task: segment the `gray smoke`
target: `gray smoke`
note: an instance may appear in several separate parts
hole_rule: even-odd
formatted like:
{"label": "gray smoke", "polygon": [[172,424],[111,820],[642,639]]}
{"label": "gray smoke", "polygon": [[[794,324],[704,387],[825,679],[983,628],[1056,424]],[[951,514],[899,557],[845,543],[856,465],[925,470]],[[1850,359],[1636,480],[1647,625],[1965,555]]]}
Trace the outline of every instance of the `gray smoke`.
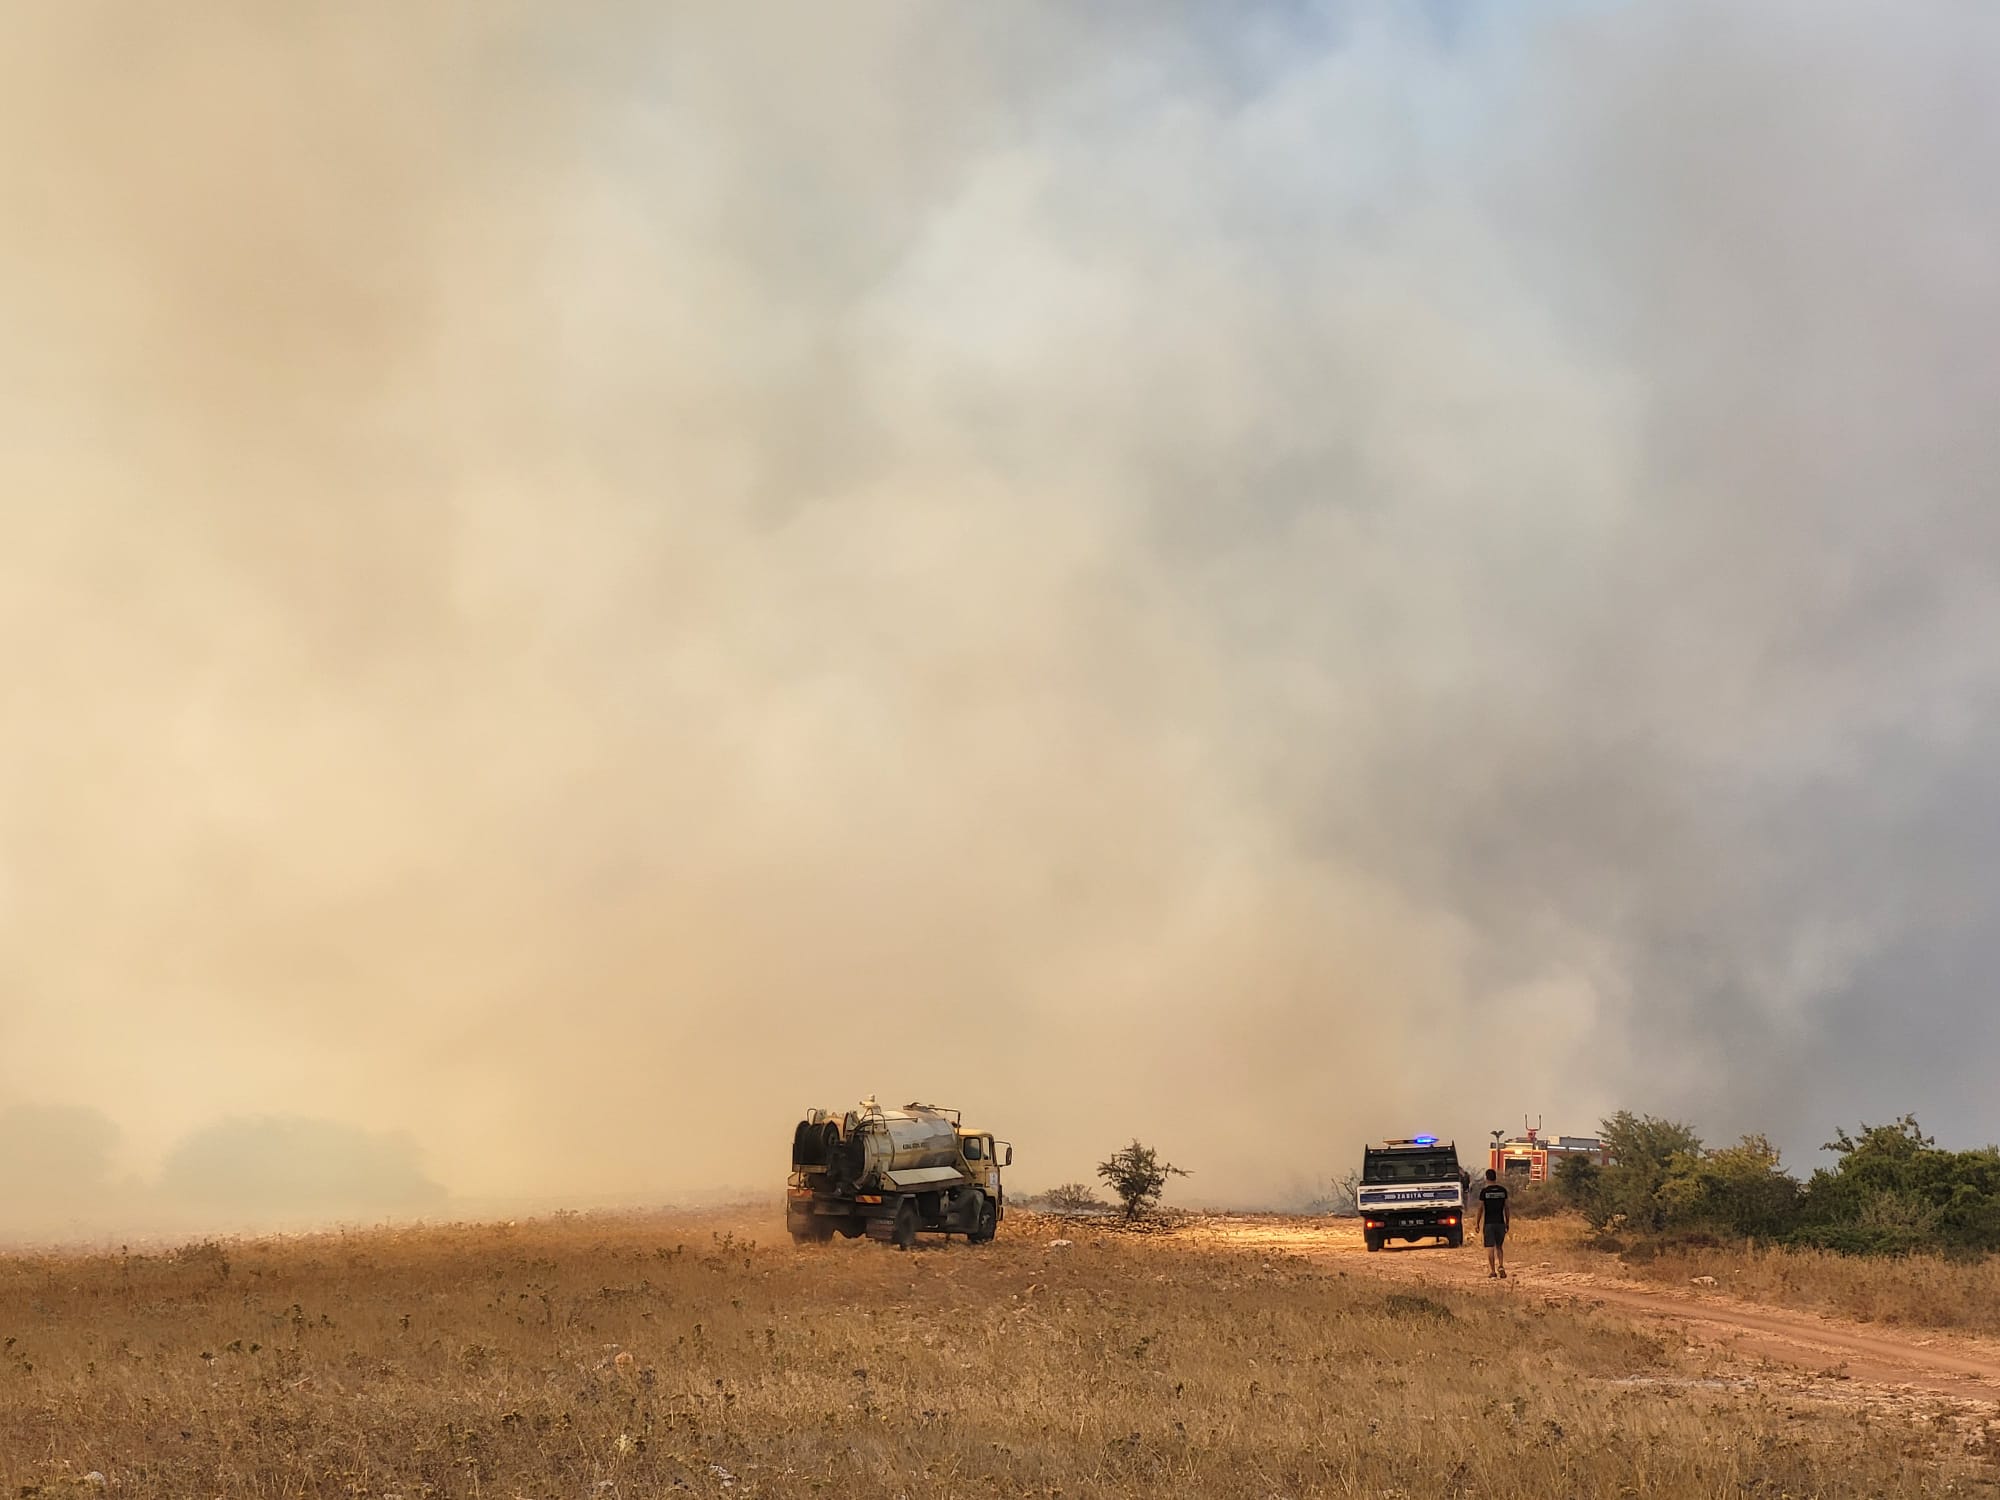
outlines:
{"label": "gray smoke", "polygon": [[150,21],[108,4],[25,9],[0,24],[0,614],[12,640],[0,774],[0,1096],[101,1108],[125,1132],[108,1171],[171,1186],[173,1146],[225,1118],[309,1114],[416,1141],[384,1150],[385,1189],[554,1198],[774,1181],[795,1111],[869,1092],[957,1103],[1015,1140],[1034,1180],[1072,1178],[1136,1131],[1197,1172],[1191,1195],[1242,1201],[1347,1165],[1362,1137],[1428,1127],[1473,1140],[1531,1110],[1572,1131],[1625,1104],[1812,1147],[1837,1124],[1913,1109],[1950,1140],[1991,1138],[1994,755],[2000,708],[1994,235],[2000,16],[1940,4],[937,7],[266,7],[216,0]]}

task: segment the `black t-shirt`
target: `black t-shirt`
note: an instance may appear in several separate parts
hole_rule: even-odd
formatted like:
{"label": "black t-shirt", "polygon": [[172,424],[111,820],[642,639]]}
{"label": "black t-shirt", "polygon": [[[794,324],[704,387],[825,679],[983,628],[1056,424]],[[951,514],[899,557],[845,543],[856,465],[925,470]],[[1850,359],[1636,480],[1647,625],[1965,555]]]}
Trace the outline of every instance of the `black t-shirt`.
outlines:
{"label": "black t-shirt", "polygon": [[1506,1186],[1496,1181],[1484,1184],[1478,1193],[1484,1217],[1483,1221],[1487,1226],[1506,1224],[1509,1192]]}

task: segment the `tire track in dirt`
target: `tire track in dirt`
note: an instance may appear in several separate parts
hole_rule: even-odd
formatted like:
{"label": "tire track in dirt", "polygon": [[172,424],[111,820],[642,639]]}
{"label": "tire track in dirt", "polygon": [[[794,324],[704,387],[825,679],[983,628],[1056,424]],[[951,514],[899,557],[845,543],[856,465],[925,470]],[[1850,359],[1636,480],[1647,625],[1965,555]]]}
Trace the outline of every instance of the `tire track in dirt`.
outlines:
{"label": "tire track in dirt", "polygon": [[1358,1229],[1350,1224],[1221,1219],[1208,1221],[1191,1233],[1217,1247],[1298,1254],[1314,1259],[1339,1259],[1343,1271],[1465,1288],[1490,1287],[1495,1295],[1535,1298],[1677,1327],[1689,1342],[1707,1343],[1731,1355],[1904,1393],[1924,1393],[2000,1405],[2000,1344],[1941,1332],[1884,1329],[1812,1311],[1742,1301],[1728,1296],[1650,1287],[1610,1277],[1561,1269],[1517,1251],[1506,1281],[1488,1281],[1484,1253],[1470,1246],[1460,1251],[1413,1247],[1367,1254]]}

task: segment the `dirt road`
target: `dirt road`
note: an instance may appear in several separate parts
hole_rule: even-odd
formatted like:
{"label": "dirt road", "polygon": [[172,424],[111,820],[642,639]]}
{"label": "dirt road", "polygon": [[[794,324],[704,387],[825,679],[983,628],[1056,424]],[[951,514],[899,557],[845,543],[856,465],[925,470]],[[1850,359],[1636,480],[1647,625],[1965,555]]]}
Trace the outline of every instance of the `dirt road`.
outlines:
{"label": "dirt road", "polygon": [[1893,1392],[1931,1394],[1966,1401],[2000,1404],[2000,1343],[1931,1331],[1883,1328],[1801,1310],[1748,1302],[1695,1287],[1670,1289],[1562,1267],[1538,1257],[1530,1236],[1510,1248],[1509,1279],[1489,1282],[1482,1250],[1407,1247],[1366,1254],[1357,1224],[1350,1222],[1216,1218],[1188,1232],[1223,1247],[1337,1260],[1344,1271],[1392,1279],[1478,1288],[1495,1295],[1576,1303],[1678,1330],[1687,1343],[1714,1348],[1737,1363],[1770,1366]]}

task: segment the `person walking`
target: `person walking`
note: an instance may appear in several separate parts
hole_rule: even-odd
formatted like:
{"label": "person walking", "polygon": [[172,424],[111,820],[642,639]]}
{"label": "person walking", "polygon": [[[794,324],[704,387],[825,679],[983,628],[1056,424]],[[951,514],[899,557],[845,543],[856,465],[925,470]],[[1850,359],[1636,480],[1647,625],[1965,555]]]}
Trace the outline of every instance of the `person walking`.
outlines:
{"label": "person walking", "polygon": [[1498,1180],[1498,1172],[1489,1168],[1485,1174],[1485,1184],[1479,1191],[1478,1223],[1489,1264],[1489,1278],[1507,1278],[1504,1260],[1504,1242],[1509,1225],[1509,1189]]}

